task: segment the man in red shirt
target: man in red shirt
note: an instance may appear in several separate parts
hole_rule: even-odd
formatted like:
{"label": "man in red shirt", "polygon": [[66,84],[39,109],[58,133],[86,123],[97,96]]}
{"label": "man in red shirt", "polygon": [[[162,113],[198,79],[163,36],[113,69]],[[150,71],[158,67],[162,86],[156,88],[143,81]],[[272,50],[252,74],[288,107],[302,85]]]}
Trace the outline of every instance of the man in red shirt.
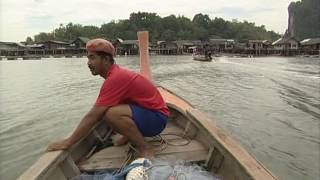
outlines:
{"label": "man in red shirt", "polygon": [[160,93],[152,82],[139,74],[114,64],[115,48],[109,41],[102,39],[89,40],[86,47],[88,52],[88,67],[93,75],[99,75],[105,79],[100,91],[99,95],[94,105],[82,120],[74,132],[69,138],[53,143],[48,146],[48,151],[68,149],[70,147],[83,137],[88,134],[90,130],[98,120],[103,119],[117,132],[121,134],[123,138],[118,142],[119,146],[129,140],[131,143],[135,144],[141,156],[152,158],[154,157],[154,150],[144,141],[144,136],[148,137],[160,134],[165,127],[170,113]]}

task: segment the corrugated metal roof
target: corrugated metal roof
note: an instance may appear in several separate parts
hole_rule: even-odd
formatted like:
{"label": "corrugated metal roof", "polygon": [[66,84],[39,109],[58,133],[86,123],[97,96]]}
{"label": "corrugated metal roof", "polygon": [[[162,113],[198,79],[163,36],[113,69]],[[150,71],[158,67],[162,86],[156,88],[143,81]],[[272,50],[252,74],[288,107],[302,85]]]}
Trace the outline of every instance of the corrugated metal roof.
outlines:
{"label": "corrugated metal roof", "polygon": [[90,39],[86,37],[78,37],[82,42],[87,43]]}
{"label": "corrugated metal roof", "polygon": [[38,44],[44,44],[50,42],[58,44],[62,44],[66,45],[69,44],[69,43],[61,41],[53,40],[47,40],[49,41],[38,42]]}
{"label": "corrugated metal roof", "polygon": [[234,43],[236,42],[232,39],[210,39],[209,42],[210,44],[214,44],[229,43]]}
{"label": "corrugated metal roof", "polygon": [[120,43],[122,44],[138,44],[138,40],[123,40],[124,41]]}
{"label": "corrugated metal roof", "polygon": [[69,44],[69,43],[61,41],[51,40],[47,41],[50,42],[52,42],[58,44]]}
{"label": "corrugated metal roof", "polygon": [[269,44],[269,41],[267,40],[249,40],[249,43],[258,43]]}
{"label": "corrugated metal roof", "polygon": [[283,38],[279,38],[279,39],[273,42],[272,45],[280,44],[283,40]]}
{"label": "corrugated metal roof", "polygon": [[34,44],[30,45],[26,45],[26,47],[31,48],[37,48],[44,47],[44,45],[42,44]]}
{"label": "corrugated metal roof", "polygon": [[300,42],[302,46],[303,45],[309,45],[320,44],[320,38],[308,38],[310,39],[305,39]]}
{"label": "corrugated metal roof", "polygon": [[26,46],[21,43],[11,42],[0,42],[0,49],[4,50],[11,49],[21,48],[25,48]]}
{"label": "corrugated metal roof", "polygon": [[293,40],[299,43],[294,37],[286,38],[282,38],[284,37],[280,38],[271,44],[274,45],[286,44],[288,41]]}

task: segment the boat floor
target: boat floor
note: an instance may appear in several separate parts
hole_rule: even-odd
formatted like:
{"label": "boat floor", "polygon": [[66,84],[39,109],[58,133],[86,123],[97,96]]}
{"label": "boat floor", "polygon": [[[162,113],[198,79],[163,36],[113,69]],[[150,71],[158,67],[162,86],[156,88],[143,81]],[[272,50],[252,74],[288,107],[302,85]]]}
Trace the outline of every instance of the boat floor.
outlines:
{"label": "boat floor", "polygon": [[[183,137],[184,129],[181,128],[173,122],[170,122],[165,129],[161,134],[162,139],[164,139],[166,143],[154,142],[156,141],[151,142],[147,138],[147,142],[152,144],[155,148],[155,153],[156,159],[159,159],[171,162],[178,160],[182,160],[185,162],[197,162],[206,160],[208,156],[209,149],[202,144],[198,141],[194,139],[190,139]],[[130,145],[125,145],[121,146],[113,146],[103,149],[89,158],[77,164],[81,171],[88,171],[86,172],[101,170],[109,170],[121,168],[121,166],[125,164],[128,158],[128,153],[130,149]]]}

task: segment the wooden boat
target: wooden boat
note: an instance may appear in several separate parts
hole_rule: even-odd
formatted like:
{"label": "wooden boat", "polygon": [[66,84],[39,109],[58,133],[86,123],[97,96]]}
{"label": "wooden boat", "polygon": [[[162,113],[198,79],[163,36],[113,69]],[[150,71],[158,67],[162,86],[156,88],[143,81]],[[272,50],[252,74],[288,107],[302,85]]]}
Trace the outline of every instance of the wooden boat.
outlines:
{"label": "wooden boat", "polygon": [[[156,158],[169,159],[183,160],[187,162],[195,163],[199,164],[209,171],[221,177],[225,180],[249,180],[253,179],[262,180],[273,180],[277,178],[259,162],[226,133],[215,125],[213,120],[208,118],[205,114],[195,108],[185,100],[164,88],[160,87],[158,88],[169,107],[171,112],[167,126],[162,134],[168,145],[160,150],[156,152]],[[85,137],[76,144],[69,151],[61,151],[47,152],[40,157],[41,158],[17,179],[22,180],[38,180],[42,179],[49,180],[66,180],[78,175],[82,172],[91,172],[99,170],[114,170],[122,167],[127,162],[135,158],[133,153],[130,160],[127,153],[131,152],[129,145],[119,146],[114,146],[110,145],[108,140],[112,135],[112,131],[103,121],[99,121],[92,130],[89,135]],[[147,68],[148,62],[142,62],[142,73],[151,79],[150,69]],[[141,52],[141,59],[147,57],[148,53]],[[139,35],[140,44],[142,37],[147,33],[144,32]],[[148,48],[140,46],[140,52]],[[172,145],[173,144],[180,144],[180,146]],[[105,148],[98,148],[105,145]]]}
{"label": "wooden boat", "polygon": [[212,57],[208,57],[207,55],[207,57],[202,55],[193,55],[192,59],[193,57],[193,60],[200,61],[212,61]]}

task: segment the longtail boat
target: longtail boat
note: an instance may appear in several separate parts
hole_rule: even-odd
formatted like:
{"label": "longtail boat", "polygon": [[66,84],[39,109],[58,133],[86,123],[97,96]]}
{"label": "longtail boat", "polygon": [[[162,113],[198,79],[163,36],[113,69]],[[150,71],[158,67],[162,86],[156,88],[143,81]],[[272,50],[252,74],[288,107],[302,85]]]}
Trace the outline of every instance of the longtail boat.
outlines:
{"label": "longtail boat", "polygon": [[[278,179],[252,155],[242,148],[238,142],[222,129],[215,125],[215,121],[197,109],[185,100],[172,92],[162,87],[158,87],[171,112],[167,126],[161,135],[168,143],[166,147],[156,151],[156,158],[174,158],[185,162],[199,164],[209,172],[216,175],[224,180],[273,180]],[[84,172],[88,173],[103,170],[117,170],[128,164],[135,159],[135,153],[128,159],[128,155],[131,150],[130,145],[114,146],[110,142],[113,132],[104,121],[99,121],[91,130],[89,134],[83,138],[71,148],[66,151],[60,151],[46,152],[27,170],[17,180],[67,180],[79,175]],[[146,77],[151,79],[151,75],[149,67],[148,40],[148,31],[138,32],[141,61],[141,73]]]}
{"label": "longtail boat", "polygon": [[194,55],[192,56],[193,60],[198,61],[212,61],[212,57],[201,55]]}

